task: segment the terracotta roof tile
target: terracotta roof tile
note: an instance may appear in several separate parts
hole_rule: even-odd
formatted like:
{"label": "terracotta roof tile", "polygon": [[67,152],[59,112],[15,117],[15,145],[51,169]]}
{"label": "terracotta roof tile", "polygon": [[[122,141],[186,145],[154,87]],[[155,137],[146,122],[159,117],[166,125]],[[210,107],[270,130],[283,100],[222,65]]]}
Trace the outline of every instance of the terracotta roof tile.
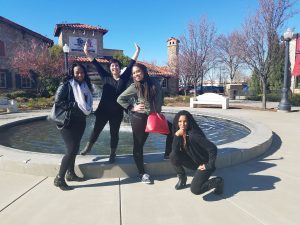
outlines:
{"label": "terracotta roof tile", "polygon": [[60,33],[62,28],[79,29],[91,30],[98,31],[102,32],[104,34],[108,32],[108,30],[100,27],[101,26],[93,26],[84,24],[76,23],[71,23],[67,24],[67,23],[65,24],[56,24],[54,31],[54,36],[59,36]]}
{"label": "terracotta roof tile", "polygon": [[54,44],[53,40],[50,39],[40,34],[29,29],[22,26],[7,19],[1,16],[0,17],[0,22],[6,23],[8,25],[16,29],[27,33],[37,38],[42,40],[47,43],[51,46]]}
{"label": "terracotta roof tile", "polygon": [[[83,63],[90,62],[88,58],[83,56],[74,56],[76,57],[71,57],[71,59],[77,62]],[[104,58],[96,58],[97,62],[102,63],[109,63],[109,60]]]}
{"label": "terracotta roof tile", "polygon": [[148,68],[148,71],[149,75],[166,76],[174,76],[174,75],[170,70],[168,67],[164,67],[158,66],[148,63],[139,61],[139,63],[143,64],[144,65]]}
{"label": "terracotta roof tile", "polygon": [[[170,77],[174,76],[174,75],[167,66],[163,67],[162,67],[154,65],[149,63],[138,61],[138,63],[140,63],[146,66],[148,70],[149,75],[154,76],[165,76]],[[83,56],[69,56],[71,57],[70,60],[81,63],[86,63],[90,62],[88,58]],[[96,60],[100,63],[109,63],[109,59],[103,58],[96,58]]]}

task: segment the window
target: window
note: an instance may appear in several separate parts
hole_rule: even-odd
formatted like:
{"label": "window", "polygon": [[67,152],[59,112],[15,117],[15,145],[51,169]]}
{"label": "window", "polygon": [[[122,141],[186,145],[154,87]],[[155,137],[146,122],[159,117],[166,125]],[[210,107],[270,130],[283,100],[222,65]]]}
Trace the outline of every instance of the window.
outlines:
{"label": "window", "polygon": [[295,84],[295,88],[300,89],[300,76],[296,76]]}
{"label": "window", "polygon": [[6,73],[2,72],[0,72],[0,88],[6,88]]}
{"label": "window", "polygon": [[4,41],[3,43],[0,39],[0,56],[5,56]]}
{"label": "window", "polygon": [[31,79],[27,77],[23,77],[22,75],[21,80],[21,88],[31,88],[32,87],[31,84]]}
{"label": "window", "polygon": [[167,88],[167,79],[165,78],[163,78],[162,85],[163,88]]}

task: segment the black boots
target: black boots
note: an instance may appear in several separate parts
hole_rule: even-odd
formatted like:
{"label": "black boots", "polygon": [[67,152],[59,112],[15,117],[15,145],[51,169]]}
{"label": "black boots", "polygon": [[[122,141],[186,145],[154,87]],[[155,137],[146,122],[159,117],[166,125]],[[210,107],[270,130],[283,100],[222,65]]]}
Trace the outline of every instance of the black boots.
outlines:
{"label": "black boots", "polygon": [[223,193],[224,186],[224,182],[223,178],[219,177],[215,177],[217,178],[214,178],[216,182],[215,191],[214,189],[214,194],[219,195]]}
{"label": "black boots", "polygon": [[109,159],[109,163],[111,164],[115,162],[116,152],[116,148],[111,148],[111,151]]}
{"label": "black boots", "polygon": [[185,176],[179,176],[179,180],[177,184],[175,185],[175,189],[178,190],[185,188],[186,186],[187,177]]}
{"label": "black boots", "polygon": [[66,175],[66,180],[69,181],[75,181],[80,182],[85,181],[85,179],[81,177],[78,177],[74,172],[70,172],[68,171]]}
{"label": "black boots", "polygon": [[67,184],[64,179],[65,178],[62,178],[57,175],[54,180],[54,184],[55,186],[60,188],[61,190],[65,191],[69,190],[73,190],[73,188],[67,185]]}
{"label": "black boots", "polygon": [[80,153],[80,155],[85,155],[90,152],[94,143],[88,142],[87,143],[85,147]]}
{"label": "black boots", "polygon": [[219,195],[223,193],[224,183],[224,182],[223,178],[219,177],[214,177],[216,178],[213,178],[209,180],[202,186],[202,190],[201,193],[203,193],[212,189],[214,189],[213,193],[217,195]]}

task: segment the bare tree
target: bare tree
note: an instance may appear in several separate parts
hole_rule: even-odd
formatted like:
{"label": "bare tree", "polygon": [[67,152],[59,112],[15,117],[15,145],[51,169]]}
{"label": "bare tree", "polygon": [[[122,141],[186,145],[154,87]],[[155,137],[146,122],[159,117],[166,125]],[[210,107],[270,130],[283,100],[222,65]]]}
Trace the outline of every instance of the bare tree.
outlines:
{"label": "bare tree", "polygon": [[[196,24],[191,22],[188,27],[188,34],[180,36],[180,41],[181,45],[179,50],[178,63],[178,71],[181,79],[185,84],[191,80],[196,90],[197,85],[200,81],[201,87],[202,87],[204,75],[213,67],[213,63],[214,59],[213,55],[214,51],[214,45],[216,34],[216,32],[214,24],[209,22],[205,17],[201,17],[199,24]],[[194,95],[196,96],[196,91]]]}
{"label": "bare tree", "polygon": [[272,60],[276,57],[277,52],[273,51],[274,41],[278,40],[278,35],[287,19],[293,16],[296,12],[291,9],[295,2],[296,1],[284,0],[259,0],[259,7],[255,15],[246,19],[242,32],[238,37],[238,42],[237,46],[239,50],[239,54],[241,58],[255,74],[259,76],[262,83],[263,93],[262,104],[262,108],[266,110],[266,96],[268,77],[270,73],[270,69],[272,64]]}
{"label": "bare tree", "polygon": [[225,35],[221,35],[217,38],[216,45],[217,56],[220,63],[221,63],[228,73],[230,78],[230,82],[232,83],[236,75],[236,74],[242,63],[241,59],[238,54],[237,47],[237,42],[239,34],[237,32],[233,32],[227,36]]}

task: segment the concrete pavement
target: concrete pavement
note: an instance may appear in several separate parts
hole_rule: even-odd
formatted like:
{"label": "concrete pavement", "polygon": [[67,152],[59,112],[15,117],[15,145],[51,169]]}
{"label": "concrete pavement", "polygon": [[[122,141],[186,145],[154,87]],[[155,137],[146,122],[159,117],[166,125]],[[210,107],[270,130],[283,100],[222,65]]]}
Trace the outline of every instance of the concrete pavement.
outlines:
{"label": "concrete pavement", "polygon": [[[146,225],[170,224],[175,225],[211,225],[227,224],[234,225],[246,224],[257,225],[294,225],[299,224],[300,198],[298,192],[300,188],[300,173],[297,165],[299,160],[300,115],[299,108],[294,108],[292,113],[283,113],[266,111],[235,109],[224,110],[215,108],[211,109],[198,108],[192,110],[184,108],[191,111],[215,113],[252,120],[265,125],[274,132],[274,139],[271,148],[263,155],[253,160],[235,166],[216,170],[215,175],[221,175],[225,180],[225,190],[223,196],[216,196],[210,192],[196,197],[187,189],[177,191],[173,188],[178,179],[174,177],[155,176],[153,185],[144,185],[134,178],[112,178],[92,179],[82,183],[74,183],[75,189],[68,192],[64,192],[53,186],[53,177],[41,176],[35,176],[4,171],[0,171],[0,225],[61,225],[97,224],[112,225],[116,224],[129,225],[139,224]],[[192,177],[188,177],[188,183],[191,182]]]}

